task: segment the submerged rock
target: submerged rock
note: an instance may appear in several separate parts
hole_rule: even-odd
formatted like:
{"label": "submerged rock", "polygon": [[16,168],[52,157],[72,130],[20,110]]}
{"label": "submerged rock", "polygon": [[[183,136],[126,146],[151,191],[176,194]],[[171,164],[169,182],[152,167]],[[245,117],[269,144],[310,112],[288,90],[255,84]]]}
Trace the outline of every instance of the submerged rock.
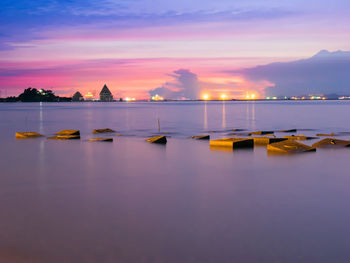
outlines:
{"label": "submerged rock", "polygon": [[113,142],[113,138],[104,138],[100,137],[102,138],[98,138],[90,139],[89,141],[104,142]]}
{"label": "submerged rock", "polygon": [[167,142],[166,136],[155,136],[157,137],[152,137],[145,140],[151,143],[164,144],[168,143]]}
{"label": "submerged rock", "polygon": [[320,140],[320,141],[313,144],[312,147],[322,148],[344,147],[350,147],[350,141],[345,140],[341,140],[332,138],[327,138]]}
{"label": "submerged rock", "polygon": [[289,133],[293,133],[297,132],[297,129],[290,129],[288,130],[280,130],[277,132]]}
{"label": "submerged rock", "polygon": [[68,130],[62,130],[56,133],[56,135],[80,135],[80,131],[78,130],[72,130],[66,129]]}
{"label": "submerged rock", "polygon": [[253,134],[249,132],[231,132],[229,133],[228,134],[228,135],[243,136],[250,136]]}
{"label": "submerged rock", "polygon": [[42,137],[43,135],[36,132],[16,132],[15,135],[17,139],[22,139],[33,138]]}
{"label": "submerged rock", "polygon": [[244,148],[253,148],[254,146],[254,141],[253,139],[245,138],[241,138],[234,137],[230,138],[227,138],[215,140],[211,140],[210,142],[210,146],[213,147],[228,147],[233,149]]}
{"label": "submerged rock", "polygon": [[273,143],[267,145],[267,149],[268,153],[286,154],[290,154],[308,152],[316,151],[316,149],[310,146],[296,142],[292,140],[288,140],[284,141]]}
{"label": "submerged rock", "polygon": [[338,136],[334,133],[326,134],[319,133],[315,135],[318,136],[322,137],[323,136],[327,137]]}
{"label": "submerged rock", "polygon": [[253,135],[263,135],[274,134],[274,131],[254,131],[256,132],[251,132],[248,134]]}
{"label": "submerged rock", "polygon": [[196,136],[192,136],[190,137],[191,139],[202,140],[209,140],[210,139],[210,135],[200,135]]}
{"label": "submerged rock", "polygon": [[80,135],[56,135],[58,136],[48,137],[48,139],[59,140],[69,140],[80,139]]}
{"label": "submerged rock", "polygon": [[318,137],[305,136],[305,135],[300,134],[298,135],[284,136],[284,138],[291,140],[305,140],[318,139]]}
{"label": "submerged rock", "polygon": [[247,130],[245,129],[237,128],[235,129],[231,129],[231,131],[237,132],[241,132]]}
{"label": "submerged rock", "polygon": [[103,129],[94,129],[93,132],[94,134],[107,133],[112,133],[117,132],[109,128],[105,128]]}
{"label": "submerged rock", "polygon": [[287,140],[286,138],[282,138],[268,137],[249,137],[249,139],[253,139],[255,144],[258,145],[267,145],[269,144],[278,142]]}

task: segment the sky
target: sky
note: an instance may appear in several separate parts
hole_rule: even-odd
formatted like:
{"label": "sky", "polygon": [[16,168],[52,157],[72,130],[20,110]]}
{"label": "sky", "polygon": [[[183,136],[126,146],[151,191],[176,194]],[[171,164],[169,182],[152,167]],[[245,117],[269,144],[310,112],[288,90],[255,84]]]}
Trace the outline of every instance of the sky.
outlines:
{"label": "sky", "polygon": [[98,93],[105,83],[116,97],[134,97],[138,99],[145,99],[158,92],[173,98],[193,98],[208,94],[213,98],[225,93],[230,97],[241,98],[252,92],[262,98],[267,91],[281,93],[283,89],[277,90],[281,83],[269,75],[256,77],[253,69],[261,65],[268,65],[275,62],[288,62],[310,58],[321,50],[350,50],[350,1],[346,0],[292,0],[262,0],[258,1],[240,0],[180,0],[174,1],[157,0],[0,0],[0,96],[9,95],[17,95],[27,87],[51,89],[57,94],[71,96],[77,89],[83,94],[89,92]]}

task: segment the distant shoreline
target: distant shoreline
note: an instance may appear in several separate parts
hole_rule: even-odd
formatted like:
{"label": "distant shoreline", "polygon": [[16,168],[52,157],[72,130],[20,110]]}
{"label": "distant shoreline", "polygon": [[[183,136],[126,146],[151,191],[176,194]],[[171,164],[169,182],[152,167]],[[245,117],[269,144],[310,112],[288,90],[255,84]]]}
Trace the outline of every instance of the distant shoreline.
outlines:
{"label": "distant shoreline", "polygon": [[43,102],[48,103],[125,103],[146,102],[154,103],[169,102],[230,102],[234,101],[241,102],[265,101],[263,102],[284,101],[349,101],[350,99],[262,99],[248,100],[243,99],[221,100],[204,100],[200,99],[196,100],[161,100],[157,101],[153,100],[146,100],[124,101],[119,101],[119,100],[107,102],[103,101],[6,101],[6,99],[4,99],[0,98],[0,103],[39,103]]}

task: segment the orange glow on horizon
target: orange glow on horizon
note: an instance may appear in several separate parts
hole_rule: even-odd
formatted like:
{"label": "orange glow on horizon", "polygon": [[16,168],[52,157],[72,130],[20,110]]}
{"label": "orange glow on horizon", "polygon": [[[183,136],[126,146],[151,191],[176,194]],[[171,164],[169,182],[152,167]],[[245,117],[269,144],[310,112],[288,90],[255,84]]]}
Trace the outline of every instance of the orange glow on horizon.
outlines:
{"label": "orange glow on horizon", "polygon": [[246,81],[241,77],[240,76],[230,77],[225,76],[221,77],[214,77],[210,76],[212,77],[201,77],[201,80],[207,82],[219,84],[236,83],[242,84]]}
{"label": "orange glow on horizon", "polygon": [[89,100],[95,100],[95,97],[93,93],[89,91],[88,93],[84,95],[85,100],[91,101]]}
{"label": "orange glow on horizon", "polygon": [[205,100],[209,100],[210,98],[209,94],[206,93],[202,95],[202,99]]}

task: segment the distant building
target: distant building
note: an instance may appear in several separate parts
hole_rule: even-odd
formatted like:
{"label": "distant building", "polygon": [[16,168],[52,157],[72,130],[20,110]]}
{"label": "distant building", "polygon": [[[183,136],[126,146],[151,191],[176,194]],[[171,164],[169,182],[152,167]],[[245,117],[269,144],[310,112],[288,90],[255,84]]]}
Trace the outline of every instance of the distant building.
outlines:
{"label": "distant building", "polygon": [[106,85],[107,84],[105,84],[102,89],[100,93],[100,101],[107,102],[113,101],[113,96],[112,94]]}
{"label": "distant building", "polygon": [[72,99],[72,101],[84,101],[84,99],[82,95],[78,90],[73,96]]}

